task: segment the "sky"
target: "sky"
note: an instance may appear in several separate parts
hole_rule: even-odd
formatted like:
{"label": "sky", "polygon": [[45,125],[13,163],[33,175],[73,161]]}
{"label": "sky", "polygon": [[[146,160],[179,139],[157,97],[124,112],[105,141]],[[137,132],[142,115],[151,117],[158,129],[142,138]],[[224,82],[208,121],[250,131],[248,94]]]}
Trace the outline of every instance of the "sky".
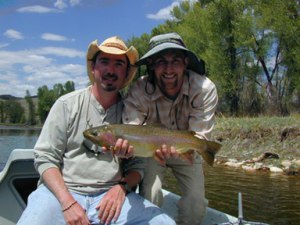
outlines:
{"label": "sky", "polygon": [[170,11],[173,6],[178,5],[181,0],[0,0],[0,95],[8,94],[18,97],[24,97],[27,89],[32,96],[36,95],[38,88],[45,85],[51,90],[54,84],[60,83],[64,84],[71,79],[75,84],[75,89],[85,88],[88,82],[85,57],[88,44],[97,39],[99,43],[109,37],[117,35],[126,41],[133,37],[138,37],[145,33],[149,34],[153,28],[171,18]]}

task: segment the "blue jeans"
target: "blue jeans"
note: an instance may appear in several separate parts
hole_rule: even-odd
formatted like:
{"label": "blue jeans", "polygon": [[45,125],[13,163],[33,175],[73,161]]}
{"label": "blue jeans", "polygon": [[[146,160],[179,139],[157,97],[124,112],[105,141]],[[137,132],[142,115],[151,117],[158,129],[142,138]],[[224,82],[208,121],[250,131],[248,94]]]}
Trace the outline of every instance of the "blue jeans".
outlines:
{"label": "blue jeans", "polygon": [[[28,199],[28,204],[17,224],[18,225],[64,225],[66,224],[59,202],[49,189],[44,186],[39,186],[35,191],[31,193]],[[124,225],[122,224],[131,225],[176,225],[173,219],[166,214],[158,207],[143,198],[135,193],[129,193],[126,197],[118,220],[114,224],[112,221],[111,225]],[[82,195],[77,193],[71,192],[75,200],[85,209],[91,224],[101,224],[98,218],[98,212],[95,208],[104,195],[105,193],[97,195]]]}

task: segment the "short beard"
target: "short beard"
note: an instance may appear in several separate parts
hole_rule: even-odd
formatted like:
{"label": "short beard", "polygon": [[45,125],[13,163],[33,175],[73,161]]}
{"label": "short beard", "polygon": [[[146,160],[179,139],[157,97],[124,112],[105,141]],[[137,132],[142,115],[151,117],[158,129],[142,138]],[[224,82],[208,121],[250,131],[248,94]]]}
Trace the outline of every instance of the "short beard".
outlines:
{"label": "short beard", "polygon": [[117,90],[117,87],[115,86],[106,86],[105,85],[104,90],[108,92],[113,92]]}

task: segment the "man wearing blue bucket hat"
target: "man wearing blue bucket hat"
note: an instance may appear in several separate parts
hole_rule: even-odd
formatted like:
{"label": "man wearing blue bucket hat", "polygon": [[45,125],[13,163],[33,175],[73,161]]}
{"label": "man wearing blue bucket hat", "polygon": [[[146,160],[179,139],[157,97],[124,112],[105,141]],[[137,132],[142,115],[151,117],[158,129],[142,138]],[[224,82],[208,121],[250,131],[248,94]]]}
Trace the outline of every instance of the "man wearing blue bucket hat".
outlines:
{"label": "man wearing blue bucket hat", "polygon": [[[146,65],[148,74],[140,78],[132,85],[124,102],[125,106],[123,112],[123,123],[132,124],[159,124],[173,130],[188,130],[195,131],[197,137],[203,139],[209,139],[212,130],[214,126],[214,116],[218,100],[216,88],[213,82],[205,76],[204,62],[198,58],[195,54],[186,47],[181,37],[176,33],[168,33],[152,37],[149,43],[149,50],[135,65]],[[201,156],[196,153],[190,156],[190,163],[180,159],[174,147],[162,145],[161,149],[156,150],[156,155],[159,159],[160,163],[149,157],[147,166],[144,172],[144,178],[140,188],[141,195],[158,205],[162,205],[162,192],[163,172],[168,168],[170,168],[178,182],[179,188],[182,196],[178,203],[178,214],[177,223],[181,225],[186,224],[201,225],[206,212],[207,202],[205,198],[204,183],[204,179]]]}

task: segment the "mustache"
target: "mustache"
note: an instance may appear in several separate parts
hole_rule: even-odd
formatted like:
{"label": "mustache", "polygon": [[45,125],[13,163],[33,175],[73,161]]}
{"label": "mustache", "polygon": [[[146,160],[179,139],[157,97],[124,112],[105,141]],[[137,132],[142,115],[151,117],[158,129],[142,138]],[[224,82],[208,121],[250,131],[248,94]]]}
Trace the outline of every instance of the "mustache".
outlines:
{"label": "mustache", "polygon": [[107,73],[103,75],[103,79],[112,80],[114,81],[118,79],[119,78],[117,74],[113,73]]}

